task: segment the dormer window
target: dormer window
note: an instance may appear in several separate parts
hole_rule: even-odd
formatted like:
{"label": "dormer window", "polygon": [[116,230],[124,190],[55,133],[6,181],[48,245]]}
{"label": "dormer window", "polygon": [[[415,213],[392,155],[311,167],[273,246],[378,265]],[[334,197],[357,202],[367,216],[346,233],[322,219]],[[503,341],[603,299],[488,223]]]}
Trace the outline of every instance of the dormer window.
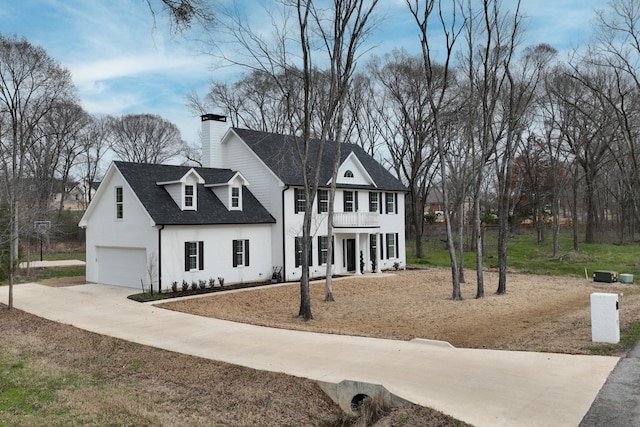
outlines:
{"label": "dormer window", "polygon": [[195,199],[195,186],[193,185],[185,185],[184,188],[184,209],[187,210],[194,210],[196,206]]}
{"label": "dormer window", "polygon": [[231,205],[232,209],[241,209],[240,202],[240,188],[238,187],[232,187],[231,190]]}
{"label": "dormer window", "polygon": [[350,170],[348,170],[344,173],[344,177],[347,178],[353,178],[354,176],[353,172]]}

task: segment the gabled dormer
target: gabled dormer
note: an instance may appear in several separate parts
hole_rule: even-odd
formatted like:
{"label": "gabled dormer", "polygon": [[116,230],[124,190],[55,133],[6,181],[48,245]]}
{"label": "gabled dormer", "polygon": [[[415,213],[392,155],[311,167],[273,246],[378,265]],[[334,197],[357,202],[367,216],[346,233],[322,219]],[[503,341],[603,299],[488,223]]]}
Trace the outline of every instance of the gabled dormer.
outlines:
{"label": "gabled dormer", "polygon": [[373,179],[354,152],[351,152],[344,160],[341,164],[338,171],[337,180],[338,184],[352,185],[371,186],[377,187],[377,186]]}
{"label": "gabled dormer", "polygon": [[248,181],[244,178],[240,172],[236,172],[231,179],[226,182],[211,184],[205,184],[205,188],[210,188],[226,207],[229,211],[242,211],[243,207],[243,193],[242,188],[248,185]]}
{"label": "gabled dormer", "polygon": [[180,209],[184,211],[197,211],[197,188],[198,184],[204,184],[204,179],[192,168],[180,178],[175,180],[159,182],[155,183],[159,186],[163,186]]}

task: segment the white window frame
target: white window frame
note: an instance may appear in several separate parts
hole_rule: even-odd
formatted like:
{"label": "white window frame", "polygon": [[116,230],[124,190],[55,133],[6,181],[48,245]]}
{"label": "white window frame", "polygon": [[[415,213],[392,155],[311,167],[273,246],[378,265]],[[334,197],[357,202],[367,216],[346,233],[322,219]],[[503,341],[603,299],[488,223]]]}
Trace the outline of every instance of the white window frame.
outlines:
{"label": "white window frame", "polygon": [[319,189],[318,192],[318,213],[328,213],[329,199],[329,190]]}
{"label": "white window frame", "polygon": [[393,259],[397,258],[397,249],[396,234],[394,233],[387,233],[386,236],[386,247],[387,259]]}
{"label": "white window frame", "polygon": [[[344,211],[347,212],[355,212],[355,192],[353,191],[343,191],[344,203]],[[348,199],[348,195],[350,196],[350,200]],[[348,209],[350,206],[350,210]]]}
{"label": "white window frame", "polygon": [[236,186],[232,187],[231,188],[231,203],[230,205],[232,210],[242,210],[241,188]]}
{"label": "white window frame", "polygon": [[304,213],[306,209],[306,195],[304,189],[294,189],[294,212],[296,213],[300,213],[304,214]]}
{"label": "white window frame", "polygon": [[[379,207],[379,193],[377,192],[369,192],[369,212],[376,212],[377,214]],[[375,206],[375,208],[372,207]]]}
{"label": "white window frame", "polygon": [[124,199],[123,188],[122,186],[119,186],[115,187],[114,195],[115,201],[115,216],[116,220],[122,220],[123,218],[123,211],[124,207],[123,200]]}
{"label": "white window frame", "polygon": [[[196,208],[196,189],[195,185],[190,184],[186,184],[184,187],[184,209],[187,210],[195,210]],[[188,194],[188,189],[191,189],[191,194]]]}
{"label": "white window frame", "polygon": [[189,241],[189,252],[188,256],[189,260],[189,271],[199,271],[199,241]]}
{"label": "white window frame", "polygon": [[395,202],[396,194],[387,192],[385,195],[385,200],[386,204],[385,208],[386,208],[385,212],[389,214],[395,214]]}
{"label": "white window frame", "polygon": [[318,249],[319,253],[319,265],[326,265],[328,261],[328,236],[319,236],[319,245]]}

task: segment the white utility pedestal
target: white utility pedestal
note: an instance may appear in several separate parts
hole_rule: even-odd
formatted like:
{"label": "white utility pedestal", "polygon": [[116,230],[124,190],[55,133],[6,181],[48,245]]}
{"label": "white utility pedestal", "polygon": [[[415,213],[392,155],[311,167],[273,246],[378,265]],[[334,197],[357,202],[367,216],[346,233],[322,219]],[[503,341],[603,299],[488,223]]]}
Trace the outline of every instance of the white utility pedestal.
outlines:
{"label": "white utility pedestal", "polygon": [[592,342],[617,343],[620,341],[619,317],[618,300],[618,294],[612,293],[591,293],[591,312]]}

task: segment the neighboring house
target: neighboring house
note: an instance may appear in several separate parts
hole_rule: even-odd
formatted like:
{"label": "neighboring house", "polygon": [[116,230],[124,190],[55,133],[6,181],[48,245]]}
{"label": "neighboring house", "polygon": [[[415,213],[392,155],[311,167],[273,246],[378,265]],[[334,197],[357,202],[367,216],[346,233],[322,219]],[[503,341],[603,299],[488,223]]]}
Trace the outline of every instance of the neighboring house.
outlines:
{"label": "neighboring house", "polygon": [[64,197],[63,206],[63,210],[85,210],[91,199],[97,190],[99,183],[93,182],[89,184],[85,182],[76,183],[74,182],[69,182],[64,186],[61,181],[55,181],[54,184],[51,206],[54,209],[59,209],[62,198]]}
{"label": "neighboring house", "polygon": [[[206,280],[224,277],[226,283],[270,280],[274,271],[281,272],[284,281],[300,280],[302,223],[305,205],[301,169],[297,164],[293,139],[287,136],[228,127],[224,116],[202,115],[203,167],[156,165],[113,162],[80,223],[87,231],[87,281],[135,287],[152,282],[166,289],[174,282]],[[314,204],[310,274],[314,277],[324,277],[327,260],[333,262],[335,274],[360,273],[405,266],[404,221],[404,186],[359,146],[343,143],[335,201],[333,254],[327,254],[327,226],[328,192],[331,179],[334,148],[332,143],[325,143],[318,196]],[[365,266],[361,272],[360,260]]]}

